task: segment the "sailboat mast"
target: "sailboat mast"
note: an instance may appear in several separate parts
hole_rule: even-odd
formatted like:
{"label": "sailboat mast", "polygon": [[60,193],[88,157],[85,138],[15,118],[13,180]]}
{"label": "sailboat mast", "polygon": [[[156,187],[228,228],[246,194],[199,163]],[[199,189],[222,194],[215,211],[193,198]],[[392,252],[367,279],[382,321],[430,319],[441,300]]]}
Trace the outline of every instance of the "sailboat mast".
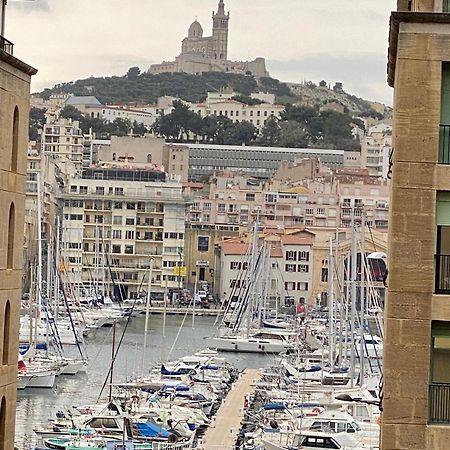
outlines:
{"label": "sailboat mast", "polygon": [[354,388],[355,364],[355,320],[356,298],[356,289],[357,267],[356,244],[355,223],[355,219],[354,210],[352,210],[351,227],[352,232],[351,239],[351,300],[350,323],[351,335],[350,346],[351,344],[350,353],[350,367],[351,387]]}
{"label": "sailboat mast", "polygon": [[41,175],[38,171],[37,176],[37,281],[36,295],[37,301],[37,305],[40,311],[41,307],[42,269],[42,203],[41,180]]}
{"label": "sailboat mast", "polygon": [[335,348],[334,341],[334,285],[333,287],[334,279],[334,271],[333,250],[333,246],[332,239],[330,236],[329,243],[329,261],[328,268],[329,274],[328,283],[330,320],[330,325],[329,332],[330,330],[329,339],[329,361],[333,369],[334,366],[334,352]]}
{"label": "sailboat mast", "polygon": [[167,304],[168,284],[167,277],[165,281],[164,296],[164,302],[163,323],[162,337],[161,348],[161,362],[164,363],[165,361],[165,356],[166,334],[166,326]]}
{"label": "sailboat mast", "polygon": [[111,402],[112,398],[112,393],[113,373],[115,358],[115,349],[116,329],[116,321],[113,322],[112,339],[112,346],[111,361],[110,376],[109,397],[109,402]]}
{"label": "sailboat mast", "polygon": [[254,226],[252,241],[251,262],[251,266],[248,277],[248,283],[250,284],[251,290],[247,300],[247,328],[246,335],[249,339],[252,319],[253,302],[255,293],[255,282],[254,278],[255,274],[257,257],[257,239],[259,224],[259,209],[258,209],[255,221]]}
{"label": "sailboat mast", "polygon": [[154,260],[152,257],[150,260],[150,265],[148,277],[147,290],[146,307],[145,324],[144,335],[142,363],[142,376],[144,373],[144,369],[146,362],[147,344],[148,326],[150,309],[151,293],[151,287],[152,275]]}
{"label": "sailboat mast", "polygon": [[361,386],[363,385],[364,373],[364,365],[365,343],[364,335],[365,333],[364,329],[365,311],[365,221],[366,223],[365,210],[362,214],[361,231],[361,265],[360,288],[360,382]]}

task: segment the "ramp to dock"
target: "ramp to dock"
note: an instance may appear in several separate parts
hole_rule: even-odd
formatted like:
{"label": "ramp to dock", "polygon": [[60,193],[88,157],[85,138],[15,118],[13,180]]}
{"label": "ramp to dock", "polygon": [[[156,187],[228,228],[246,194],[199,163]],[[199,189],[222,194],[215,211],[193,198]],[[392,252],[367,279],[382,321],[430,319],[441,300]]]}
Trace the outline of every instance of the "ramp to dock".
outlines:
{"label": "ramp to dock", "polygon": [[243,409],[245,397],[254,393],[255,387],[255,383],[260,380],[261,374],[259,369],[246,369],[240,376],[238,380],[234,383],[232,388],[222,403],[216,415],[212,425],[208,428],[202,440],[202,444],[198,448],[205,450],[233,450],[240,430],[243,417]]}

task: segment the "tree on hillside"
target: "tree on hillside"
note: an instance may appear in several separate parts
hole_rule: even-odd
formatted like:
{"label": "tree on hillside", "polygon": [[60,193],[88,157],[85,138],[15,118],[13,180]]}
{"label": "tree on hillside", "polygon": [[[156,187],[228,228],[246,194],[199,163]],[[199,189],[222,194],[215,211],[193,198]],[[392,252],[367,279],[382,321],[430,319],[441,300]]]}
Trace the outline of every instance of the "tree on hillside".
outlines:
{"label": "tree on hillside", "polygon": [[127,78],[132,80],[136,80],[140,74],[141,71],[140,71],[139,67],[132,67],[130,68],[129,68],[127,73],[126,76]]}
{"label": "tree on hillside", "polygon": [[261,145],[270,147],[279,145],[279,143],[281,136],[281,128],[279,124],[277,119],[272,115],[266,122],[264,126],[261,131],[261,133],[258,139],[258,143]]}
{"label": "tree on hillside", "polygon": [[259,105],[265,102],[262,100],[243,95],[236,95],[232,97],[232,100],[234,100],[244,104],[252,106],[255,105]]}
{"label": "tree on hillside", "polygon": [[280,123],[281,131],[281,137],[278,144],[282,147],[295,148],[304,148],[308,147],[308,139],[307,135],[298,122],[290,120],[292,121],[285,121]]}
{"label": "tree on hillside", "polygon": [[133,134],[136,135],[142,136],[146,134],[149,130],[141,123],[139,123],[135,120],[132,124],[132,126]]}
{"label": "tree on hillside", "polygon": [[338,146],[338,142],[344,140],[351,140],[353,136],[351,130],[351,117],[345,114],[330,110],[326,110],[321,112],[319,117],[322,127],[323,134],[325,142]]}
{"label": "tree on hillside", "polygon": [[235,123],[230,122],[224,129],[224,140],[227,145],[248,145],[253,142],[256,138],[258,134],[258,130],[252,123],[246,121]]}
{"label": "tree on hillside", "polygon": [[46,119],[45,115],[46,109],[43,109],[32,107],[29,114],[29,139],[33,141],[39,141],[40,137],[39,131],[43,129],[44,125],[45,125]]}
{"label": "tree on hillside", "polygon": [[82,114],[78,109],[71,105],[67,105],[61,109],[60,113],[60,117],[65,118],[67,118],[81,122],[84,118]]}

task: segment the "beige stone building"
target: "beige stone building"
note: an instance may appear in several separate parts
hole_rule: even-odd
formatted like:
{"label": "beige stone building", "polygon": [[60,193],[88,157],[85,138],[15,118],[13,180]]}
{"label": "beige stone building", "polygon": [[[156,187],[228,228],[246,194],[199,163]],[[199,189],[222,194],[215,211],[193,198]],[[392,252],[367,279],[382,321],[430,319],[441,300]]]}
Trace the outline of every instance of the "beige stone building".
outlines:
{"label": "beige stone building", "polygon": [[36,73],[34,69],[13,56],[13,44],[0,35],[0,207],[2,211],[0,233],[0,313],[0,448],[7,450],[13,450],[14,441],[18,344],[19,318],[22,288],[23,237],[28,133],[28,122],[30,103],[30,77]]}
{"label": "beige stone building", "polygon": [[[277,180],[267,182],[231,173],[225,173],[211,178],[209,191],[201,191],[191,199],[188,221],[192,224],[225,225],[239,225],[245,228],[252,224],[258,211],[262,226],[283,228],[293,226],[350,227],[351,214],[355,210],[356,221],[360,223],[362,212],[366,212],[368,225],[373,228],[386,230],[388,221],[387,217],[389,193],[387,184],[367,176],[359,176],[349,173],[309,179],[307,178],[294,184],[282,183]],[[310,174],[312,168],[308,167],[300,173]]]}
{"label": "beige stone building", "polygon": [[185,260],[188,271],[186,281],[189,286],[194,286],[196,276],[198,281],[207,281],[211,291],[217,295],[220,293],[218,280],[220,275],[217,263],[217,246],[223,241],[228,239],[237,238],[240,234],[240,227],[237,225],[231,225],[187,223],[185,233]]}
{"label": "beige stone building", "polygon": [[389,49],[388,82],[394,88],[393,167],[389,228],[388,262],[389,270],[387,302],[385,312],[384,356],[384,382],[381,449],[386,450],[442,450],[450,448],[450,409],[448,401],[450,394],[450,283],[449,259],[450,235],[450,148],[449,144],[450,110],[450,3],[430,0],[399,1],[397,10],[391,14]]}
{"label": "beige stone building", "polygon": [[150,259],[154,260],[152,278],[152,291],[162,293],[166,285],[170,290],[184,284],[173,269],[184,262],[185,203],[180,182],[167,179],[166,173],[152,169],[132,169],[128,166],[84,169],[81,177],[71,179],[63,193],[59,195],[63,208],[61,254],[64,260],[65,276],[69,284],[82,295],[92,294],[94,288],[106,296],[113,295],[116,300],[136,297],[149,270]]}
{"label": "beige stone building", "polygon": [[84,137],[78,122],[71,119],[64,118],[60,118],[56,120],[47,120],[42,135],[42,150],[46,153],[55,157],[61,160],[68,160],[72,162],[81,170],[83,159],[83,149]]}
{"label": "beige stone building", "polygon": [[181,145],[173,146],[165,144],[165,140],[151,135],[142,136],[126,136],[120,137],[116,136],[112,136],[110,141],[96,146],[91,157],[95,164],[100,165],[104,163],[126,163],[129,167],[152,168],[160,169],[168,173],[170,178],[177,179],[182,182],[187,182],[189,173],[189,151],[188,147]]}
{"label": "beige stone building", "polygon": [[252,124],[260,131],[265,125],[267,120],[272,117],[280,120],[282,112],[286,109],[283,105],[264,103],[253,105],[248,105],[230,98],[231,99],[225,99],[209,101],[199,104],[189,104],[190,109],[202,117],[211,116],[225,116],[235,123],[248,122]]}
{"label": "beige stone building", "polygon": [[[258,252],[267,252],[269,261],[261,276],[269,281],[268,290],[271,305],[287,306],[300,303],[311,303],[313,268],[313,260],[312,253],[314,234],[306,230],[295,230],[279,232],[275,230],[268,230],[259,236]],[[235,301],[242,296],[250,276],[249,270],[252,258],[250,246],[252,236],[248,234],[238,239],[231,239],[221,242],[217,247],[217,281],[219,285],[218,294],[222,300],[228,299]]]}

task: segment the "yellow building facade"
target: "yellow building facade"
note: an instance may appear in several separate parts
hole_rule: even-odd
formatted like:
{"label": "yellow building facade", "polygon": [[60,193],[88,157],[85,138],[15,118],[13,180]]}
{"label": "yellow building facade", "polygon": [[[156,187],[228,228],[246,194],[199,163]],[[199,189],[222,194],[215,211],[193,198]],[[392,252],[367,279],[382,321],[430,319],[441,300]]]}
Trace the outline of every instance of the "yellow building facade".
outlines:
{"label": "yellow building facade", "polygon": [[450,127],[450,2],[439,0],[422,0],[406,1],[398,0],[398,11],[392,13],[390,25],[388,82],[394,89],[393,157],[388,247],[388,291],[385,312],[383,409],[381,449],[435,450],[448,449],[450,440],[450,267],[450,178],[450,147],[448,138]]}
{"label": "yellow building facade", "polygon": [[10,450],[14,449],[14,440],[18,343],[20,302],[21,302],[24,217],[27,153],[30,79],[36,70],[12,56],[13,45],[0,36],[0,212],[0,381],[0,450]]}

